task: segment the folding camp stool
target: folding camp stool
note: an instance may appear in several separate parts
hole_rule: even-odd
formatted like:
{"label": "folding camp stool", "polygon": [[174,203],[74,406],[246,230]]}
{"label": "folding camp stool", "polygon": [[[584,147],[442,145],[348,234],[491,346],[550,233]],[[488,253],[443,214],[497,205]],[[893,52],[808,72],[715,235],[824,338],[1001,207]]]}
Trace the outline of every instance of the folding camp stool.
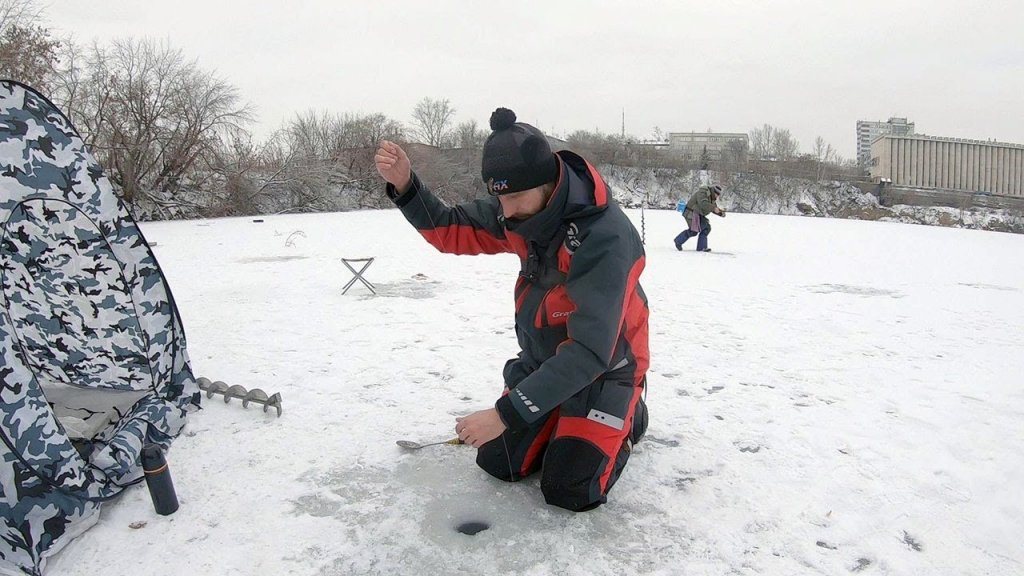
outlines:
{"label": "folding camp stool", "polygon": [[[354,275],[343,288],[343,295],[358,281],[361,281],[375,296],[376,292],[373,284],[364,278],[363,274],[373,262],[375,258],[360,258],[356,259],[348,258],[342,258],[342,262]],[[358,271],[353,266],[353,264],[362,264]]]}

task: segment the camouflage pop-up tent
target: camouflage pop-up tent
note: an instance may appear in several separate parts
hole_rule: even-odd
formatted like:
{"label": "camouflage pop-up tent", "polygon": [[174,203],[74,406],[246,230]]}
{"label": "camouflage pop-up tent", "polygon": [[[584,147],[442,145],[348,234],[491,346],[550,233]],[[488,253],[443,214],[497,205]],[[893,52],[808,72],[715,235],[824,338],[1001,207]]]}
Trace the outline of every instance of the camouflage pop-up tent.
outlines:
{"label": "camouflage pop-up tent", "polygon": [[0,572],[41,574],[46,559],[98,520],[99,505],[142,477],[139,459],[143,443],[154,442],[166,448],[183,427],[188,411],[200,401],[186,351],[184,333],[169,289],[146,240],[70,122],[52,103],[31,89],[16,82],[0,81],[0,377],[0,552]]}

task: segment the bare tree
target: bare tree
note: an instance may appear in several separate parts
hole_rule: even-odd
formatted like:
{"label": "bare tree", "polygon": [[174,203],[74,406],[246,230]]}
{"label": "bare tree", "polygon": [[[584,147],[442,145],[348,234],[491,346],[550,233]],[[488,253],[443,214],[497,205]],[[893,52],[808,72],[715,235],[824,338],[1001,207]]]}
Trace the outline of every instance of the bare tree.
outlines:
{"label": "bare tree", "polygon": [[729,141],[721,152],[721,158],[716,168],[721,174],[723,182],[727,182],[732,180],[734,174],[747,170],[747,164],[748,149],[746,141],[738,139]]}
{"label": "bare tree", "polygon": [[[439,149],[426,146],[412,145],[407,151],[414,166],[417,166],[417,173],[425,182],[429,182],[434,193],[445,202],[452,204],[468,201],[486,193],[481,179],[479,167],[482,150],[462,149]],[[381,197],[379,191],[375,196]]]}
{"label": "bare tree", "polygon": [[107,49],[94,44],[90,55],[78,59],[61,73],[60,92],[77,124],[124,198],[129,205],[143,200],[170,209],[179,204],[176,194],[190,184],[185,180],[196,177],[196,170],[205,165],[201,161],[221,144],[222,134],[239,130],[250,118],[249,108],[240,104],[237,89],[210,73],[200,69],[195,61],[187,61],[180,50],[148,41],[126,40],[117,42]]}
{"label": "bare tree", "polygon": [[112,112],[111,84],[114,78],[104,72],[111,66],[107,62],[109,53],[94,42],[89,49],[83,49],[69,41],[61,44],[59,55],[59,64],[56,70],[53,85],[53,100],[61,107],[74,123],[87,145],[92,149],[101,148],[107,145],[102,127],[108,124]]}
{"label": "bare tree", "polygon": [[401,123],[378,113],[364,116],[351,116],[348,121],[350,125],[349,130],[352,139],[351,146],[375,149],[381,140],[390,140],[395,141],[404,139],[404,133]]}
{"label": "bare tree", "polygon": [[742,140],[737,139],[728,142],[724,151],[725,157],[727,161],[735,163],[738,167],[746,163],[749,152],[747,142]]}
{"label": "bare tree", "polygon": [[437,100],[426,97],[417,104],[413,112],[414,135],[421,139],[426,144],[438,147],[442,147],[450,141],[451,125],[456,110],[450,106],[449,99]]}
{"label": "bare tree", "polygon": [[815,140],[812,154],[817,164],[816,177],[817,181],[821,182],[824,178],[826,173],[826,169],[836,161],[836,153],[832,146],[826,142],[820,135]]}
{"label": "bare tree", "polygon": [[284,153],[278,155],[282,164],[275,172],[275,181],[269,185],[278,192],[274,195],[279,204],[282,197],[287,197],[283,209],[291,211],[311,211],[327,209],[348,209],[380,206],[385,201],[379,192],[379,179],[373,164],[373,155],[378,143],[383,139],[400,141],[404,138],[401,124],[381,114],[361,115],[340,115],[323,112],[309,111],[290,120],[281,132],[281,145]]}
{"label": "bare tree", "polygon": [[654,140],[650,141],[643,141],[632,138],[627,138],[625,145],[627,153],[627,159],[626,164],[631,164],[641,168],[655,168],[664,167],[671,164],[672,162],[667,151],[667,147],[663,141]]}
{"label": "bare tree", "polygon": [[337,152],[333,159],[334,163],[330,178],[331,185],[339,189],[342,208],[375,208],[383,206],[388,201],[380,192],[379,177],[374,166],[373,157],[377,146],[381,140],[399,141],[403,139],[403,131],[400,123],[381,114],[345,116],[346,135],[345,148]]}
{"label": "bare tree", "polygon": [[345,146],[346,130],[344,119],[327,112],[319,112],[311,110],[304,113],[300,113],[287,123],[285,131],[289,148],[298,157],[310,161],[320,161],[328,159]]}
{"label": "bare tree", "polygon": [[797,154],[799,150],[799,142],[793,137],[788,129],[775,129],[771,150],[771,156],[780,161],[787,161],[793,159]]}
{"label": "bare tree", "polygon": [[326,112],[309,111],[298,115],[286,124],[287,143],[295,153],[306,158],[329,159],[334,157],[343,150],[354,148],[375,148],[380,141],[385,139],[394,140],[401,139],[403,133],[400,123],[381,114],[361,115],[337,115]]}
{"label": "bare tree", "polygon": [[750,152],[756,160],[768,160],[773,158],[771,156],[774,148],[775,138],[775,128],[767,123],[761,127],[752,129],[749,135],[750,143]]}
{"label": "bare tree", "polygon": [[5,32],[8,26],[16,25],[23,26],[29,26],[37,24],[42,12],[42,7],[34,0],[0,0],[0,33]]}
{"label": "bare tree", "polygon": [[477,149],[481,149],[488,135],[484,130],[480,129],[476,120],[471,120],[459,124],[454,131],[454,145],[460,148]]}
{"label": "bare tree", "polygon": [[596,164],[614,164],[622,162],[628,156],[626,143],[619,135],[605,134],[599,131],[592,132],[583,130],[577,130],[568,135],[566,139],[572,149],[580,152],[592,162]]}
{"label": "bare tree", "polygon": [[207,186],[212,198],[201,210],[206,215],[215,217],[257,214],[273,210],[270,183],[275,182],[282,171],[271,172],[269,178],[260,178],[259,171],[268,163],[268,159],[277,151],[276,140],[274,135],[262,144],[254,141],[251,134],[243,132],[224,134],[220,146],[216,147],[211,154],[207,156],[209,172],[217,177],[215,182],[213,177]]}
{"label": "bare tree", "polygon": [[234,214],[253,207],[261,213],[302,212],[314,212],[334,209],[329,197],[330,159],[325,157],[323,149],[313,143],[320,136],[302,132],[303,128],[315,131],[330,115],[311,113],[298,115],[271,136],[261,146],[244,143],[234,149],[236,153],[224,155],[220,168],[226,176],[224,189],[220,197],[220,205],[214,209],[223,214]]}
{"label": "bare tree", "polygon": [[61,43],[50,36],[50,31],[38,23],[41,11],[34,0],[0,0],[0,77],[11,78],[22,82],[48,94],[58,59],[58,53]]}

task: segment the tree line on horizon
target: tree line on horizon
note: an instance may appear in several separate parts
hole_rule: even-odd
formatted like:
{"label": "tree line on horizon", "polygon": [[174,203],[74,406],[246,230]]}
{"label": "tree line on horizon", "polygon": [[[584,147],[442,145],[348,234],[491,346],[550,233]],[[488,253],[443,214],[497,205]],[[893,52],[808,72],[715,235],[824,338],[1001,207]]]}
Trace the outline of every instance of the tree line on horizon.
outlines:
{"label": "tree line on horizon", "polygon": [[[447,202],[458,202],[477,197],[483,189],[479,179],[480,151],[489,132],[472,120],[459,123],[449,100],[425,97],[414,106],[409,125],[380,113],[362,114],[309,110],[297,113],[264,139],[258,141],[249,129],[255,119],[251,105],[244,101],[237,88],[166,42],[131,38],[79,46],[69,39],[55,38],[43,22],[43,10],[36,0],[0,0],[0,76],[20,81],[39,90],[68,115],[122,197],[135,214],[144,220],[375,208],[390,204],[380,192],[381,184],[373,166],[373,152],[382,138],[410,144],[409,153],[420,173]],[[580,129],[563,137],[568,146],[596,164],[684,170],[706,168],[727,173],[749,172],[812,178],[840,178],[856,176],[856,170],[819,136],[810,154],[799,154],[799,144],[789,131],[766,124],[750,131],[750,146],[732,146],[713,162],[706,152],[698,157],[678,156],[638,138]],[[667,136],[655,127],[653,136],[659,140]]]}

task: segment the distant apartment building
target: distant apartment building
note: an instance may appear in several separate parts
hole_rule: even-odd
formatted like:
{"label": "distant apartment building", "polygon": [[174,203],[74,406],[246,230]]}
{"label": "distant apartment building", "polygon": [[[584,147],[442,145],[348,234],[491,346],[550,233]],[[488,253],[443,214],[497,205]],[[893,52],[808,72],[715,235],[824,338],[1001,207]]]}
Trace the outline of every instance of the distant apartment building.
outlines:
{"label": "distant apartment building", "polygon": [[887,135],[905,136],[914,134],[915,126],[913,122],[908,123],[907,118],[891,117],[886,121],[857,121],[857,161],[860,166],[868,167],[871,157],[871,143],[880,136]]}
{"label": "distant apartment building", "polygon": [[885,181],[893,186],[959,191],[970,193],[986,193],[1020,197],[1024,197],[1024,145],[986,141],[913,135],[903,136],[888,135],[875,140],[871,147],[870,172],[874,181]]}
{"label": "distant apartment building", "polygon": [[713,161],[722,160],[724,152],[738,148],[745,150],[749,147],[749,136],[743,133],[689,132],[670,132],[669,137],[668,150],[674,155],[695,160],[700,158],[706,148],[709,159]]}

